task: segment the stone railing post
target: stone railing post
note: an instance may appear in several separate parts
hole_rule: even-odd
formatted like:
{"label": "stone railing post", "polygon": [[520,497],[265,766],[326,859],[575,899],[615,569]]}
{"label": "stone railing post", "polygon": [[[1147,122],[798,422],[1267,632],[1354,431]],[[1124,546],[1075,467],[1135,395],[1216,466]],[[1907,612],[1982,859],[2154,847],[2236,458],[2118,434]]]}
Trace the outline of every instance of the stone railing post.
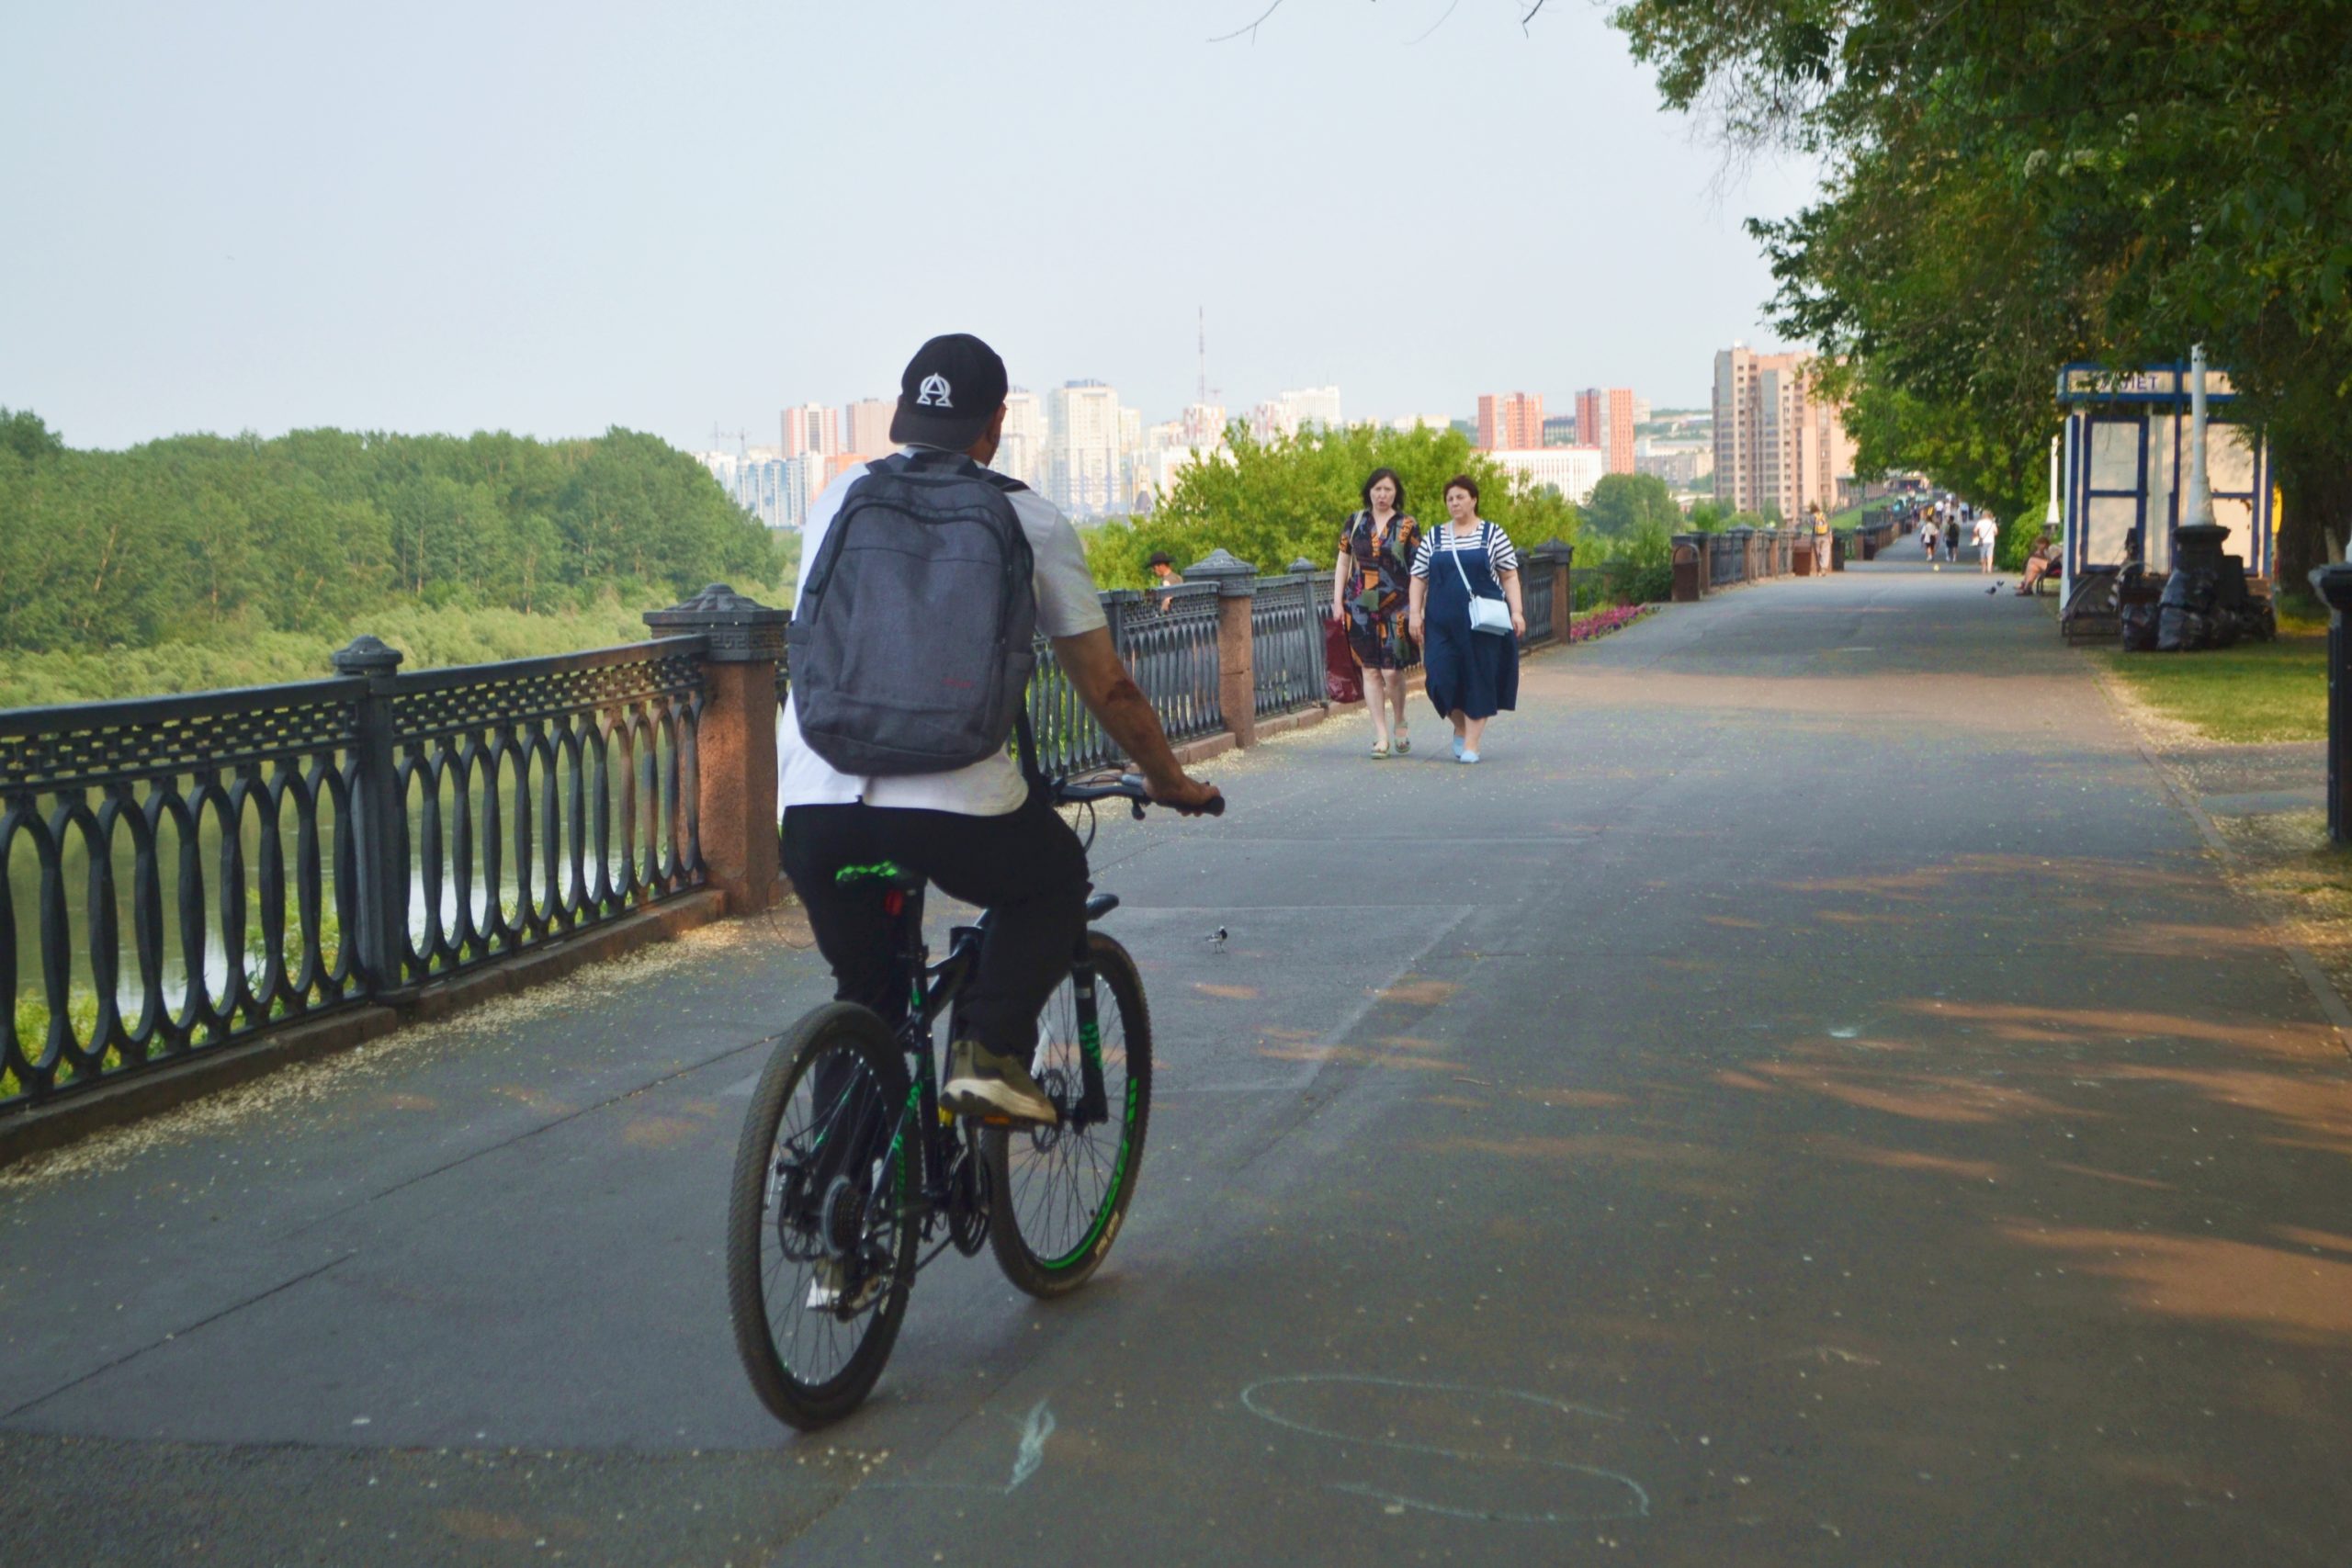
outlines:
{"label": "stone railing post", "polygon": [[707,886],[721,892],[729,915],[770,908],[780,895],[776,669],[784,655],[788,612],[761,605],[723,584],[711,584],[685,604],[643,615],[657,636],[700,636],[705,638],[706,695],[696,734],[698,836]]}
{"label": "stone railing post", "polygon": [[1739,560],[1739,570],[1735,581],[1744,583],[1753,580],[1756,575],[1757,555],[1754,531],[1751,525],[1742,524],[1726,530],[1733,539]]}
{"label": "stone railing post", "polygon": [[352,809],[356,840],[356,925],[354,957],[367,996],[378,1002],[403,1000],[414,991],[403,975],[409,879],[405,851],[406,803],[397,774],[391,698],[402,653],[365,634],[330,657],[336,674],[365,679],[368,687],[358,705]]}
{"label": "stone railing post", "polygon": [[2352,842],[2352,628],[2346,628],[2346,614],[2352,611],[2352,564],[2338,562],[2311,571],[2308,578],[2314,592],[2330,609],[2327,671],[2328,713],[2326,816],[2329,839],[2338,844]]}
{"label": "stone railing post", "polygon": [[1240,747],[1255,744],[1255,683],[1252,617],[1257,579],[1257,568],[1219,548],[1182,572],[1185,581],[1213,581],[1218,588],[1219,701],[1226,726]]}
{"label": "stone railing post", "polygon": [[[1690,602],[1703,598],[1708,589],[1711,571],[1711,541],[1708,534],[1693,532],[1670,535],[1674,577],[1672,597],[1677,602]],[[1690,552],[1687,559],[1682,553],[1686,549]]]}

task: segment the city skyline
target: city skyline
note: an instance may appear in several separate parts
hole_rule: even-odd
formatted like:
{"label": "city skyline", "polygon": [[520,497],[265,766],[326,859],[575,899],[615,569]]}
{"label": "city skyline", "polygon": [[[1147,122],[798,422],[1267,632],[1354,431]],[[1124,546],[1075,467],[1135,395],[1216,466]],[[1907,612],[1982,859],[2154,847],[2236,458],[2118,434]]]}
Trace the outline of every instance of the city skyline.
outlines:
{"label": "city skyline", "polygon": [[[1149,512],[1188,466],[1225,450],[1233,426],[1266,442],[1319,427],[1458,428],[1492,461],[1583,504],[1603,474],[1646,472],[1685,487],[1713,469],[1711,436],[1661,437],[1635,433],[1652,419],[1653,405],[1630,388],[1588,388],[1574,394],[1577,415],[1547,419],[1542,393],[1480,393],[1474,420],[1432,413],[1350,415],[1339,385],[1285,389],[1243,411],[1195,400],[1171,419],[1149,422],[1108,382],[1080,377],[1038,392],[1016,384],[1007,391],[1005,422],[994,468],[1033,487],[1075,517],[1091,518]],[[887,434],[895,400],[867,397],[836,406],[813,401],[788,406],[778,414],[779,445],[751,444],[749,426],[712,428],[713,440],[734,435],[739,447],[688,447],[735,500],[774,527],[797,527],[822,487],[852,466],[896,448]],[[1678,424],[1713,419],[1706,410],[1680,411]]]}

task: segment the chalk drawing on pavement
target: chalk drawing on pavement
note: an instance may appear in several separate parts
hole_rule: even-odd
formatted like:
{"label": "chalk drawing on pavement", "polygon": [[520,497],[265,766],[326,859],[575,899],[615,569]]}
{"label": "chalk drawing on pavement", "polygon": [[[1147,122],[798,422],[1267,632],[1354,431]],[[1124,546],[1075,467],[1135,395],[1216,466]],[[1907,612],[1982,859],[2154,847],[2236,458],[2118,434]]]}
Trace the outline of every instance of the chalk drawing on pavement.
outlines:
{"label": "chalk drawing on pavement", "polygon": [[1009,1497],[1037,1472],[1044,1463],[1046,1443],[1058,1426],[1046,1400],[1040,1398],[1020,1423],[1007,1416],[1001,1418],[1018,1428],[1020,1435],[1009,1481],[1001,1484],[986,1482],[928,1479],[910,1477],[887,1477],[865,1483],[876,1490],[953,1491]]}
{"label": "chalk drawing on pavement", "polygon": [[1363,1479],[1331,1483],[1332,1490],[1381,1502],[1390,1513],[1407,1509],[1464,1520],[1517,1524],[1585,1523],[1648,1517],[1650,1495],[1633,1477],[1601,1466],[1513,1448],[1510,1437],[1482,1452],[1419,1438],[1419,1435],[1489,1429],[1477,1410],[1500,1405],[1496,1431],[1539,1411],[1538,1429],[1565,1422],[1622,1427],[1626,1418],[1606,1410],[1517,1390],[1344,1373],[1312,1373],[1261,1379],[1242,1390],[1241,1404],[1255,1416],[1286,1430],[1343,1445],[1369,1447],[1448,1461],[1445,1466],[1418,1466],[1381,1485]]}

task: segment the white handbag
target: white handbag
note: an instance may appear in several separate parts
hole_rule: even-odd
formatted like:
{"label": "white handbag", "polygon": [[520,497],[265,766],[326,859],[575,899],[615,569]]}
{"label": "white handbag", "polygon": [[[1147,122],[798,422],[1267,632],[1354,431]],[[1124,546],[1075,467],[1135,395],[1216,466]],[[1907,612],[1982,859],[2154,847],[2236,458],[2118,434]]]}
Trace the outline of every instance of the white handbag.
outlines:
{"label": "white handbag", "polygon": [[[1447,550],[1454,561],[1467,594],[1470,626],[1474,632],[1507,636],[1513,633],[1510,611],[1507,600],[1482,596],[1473,587],[1460,560],[1458,550]],[[1445,541],[1442,536],[1437,545],[1442,551],[1445,547]]]}

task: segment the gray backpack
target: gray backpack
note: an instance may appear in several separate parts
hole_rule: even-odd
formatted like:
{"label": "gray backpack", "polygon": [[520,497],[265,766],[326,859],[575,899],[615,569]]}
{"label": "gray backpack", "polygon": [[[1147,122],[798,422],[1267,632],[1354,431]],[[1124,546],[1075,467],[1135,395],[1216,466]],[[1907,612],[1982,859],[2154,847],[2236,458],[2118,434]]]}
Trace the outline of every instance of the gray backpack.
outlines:
{"label": "gray backpack", "polygon": [[956,453],[924,451],[876,460],[853,485],[822,540],[788,629],[790,687],[802,737],[817,754],[841,773],[865,777],[919,774],[959,770],[1002,751],[1025,716],[1026,690],[1033,669],[1035,613],[1033,554],[1010,495],[1025,487]]}

